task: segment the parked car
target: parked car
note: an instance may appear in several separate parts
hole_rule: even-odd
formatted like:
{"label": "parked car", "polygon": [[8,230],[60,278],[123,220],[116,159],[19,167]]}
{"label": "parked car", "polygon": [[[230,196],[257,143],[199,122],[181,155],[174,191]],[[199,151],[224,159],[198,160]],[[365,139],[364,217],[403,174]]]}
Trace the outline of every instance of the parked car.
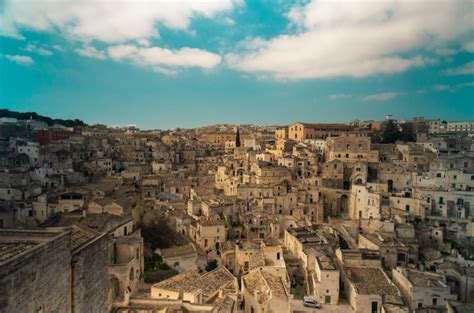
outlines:
{"label": "parked car", "polygon": [[303,300],[303,304],[305,307],[316,308],[321,308],[321,304],[315,299],[311,297],[304,297]]}

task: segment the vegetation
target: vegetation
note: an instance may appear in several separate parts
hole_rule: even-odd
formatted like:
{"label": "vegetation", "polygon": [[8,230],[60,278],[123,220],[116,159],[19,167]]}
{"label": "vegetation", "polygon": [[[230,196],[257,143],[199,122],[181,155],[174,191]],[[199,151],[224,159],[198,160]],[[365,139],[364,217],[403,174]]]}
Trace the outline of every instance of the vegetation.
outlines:
{"label": "vegetation", "polygon": [[400,128],[393,120],[388,120],[383,123],[381,130],[381,143],[394,143],[398,141],[408,142],[412,142],[416,141],[416,133],[414,125],[411,123],[407,123],[403,124]]}
{"label": "vegetation", "polygon": [[241,145],[240,132],[238,128],[237,127],[236,140],[236,147],[240,147]]}
{"label": "vegetation", "polygon": [[213,259],[208,261],[206,267],[206,271],[209,272],[217,268],[218,267],[218,263],[217,260]]}
{"label": "vegetation", "polygon": [[145,252],[144,264],[145,270],[144,275],[144,279],[146,283],[156,283],[169,278],[178,274],[178,272],[167,265],[163,260],[160,255],[153,252]]}
{"label": "vegetation", "polygon": [[177,233],[167,224],[165,220],[161,219],[158,221],[156,221],[146,224],[143,223],[138,226],[141,228],[142,236],[147,246],[153,250],[158,249],[156,248],[163,249],[169,248],[175,246],[180,246],[189,243],[189,240],[183,236]]}
{"label": "vegetation", "polygon": [[67,127],[84,126],[88,126],[82,120],[76,119],[73,120],[69,119],[63,120],[65,119],[52,119],[52,118],[40,115],[35,112],[19,112],[11,111],[7,109],[0,109],[0,118],[4,117],[9,118],[15,118],[19,120],[27,120],[32,119],[45,122],[48,125],[59,124]]}

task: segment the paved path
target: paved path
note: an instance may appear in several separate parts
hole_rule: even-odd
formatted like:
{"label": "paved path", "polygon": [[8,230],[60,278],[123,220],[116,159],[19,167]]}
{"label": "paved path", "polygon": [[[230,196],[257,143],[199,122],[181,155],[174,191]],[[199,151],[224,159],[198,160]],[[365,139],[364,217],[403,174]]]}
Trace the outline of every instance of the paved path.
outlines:
{"label": "paved path", "polygon": [[292,313],[335,313],[340,312],[349,313],[353,312],[349,304],[345,303],[341,303],[338,305],[326,305],[322,304],[322,307],[319,309],[309,308],[304,306],[302,300],[293,300],[292,303]]}

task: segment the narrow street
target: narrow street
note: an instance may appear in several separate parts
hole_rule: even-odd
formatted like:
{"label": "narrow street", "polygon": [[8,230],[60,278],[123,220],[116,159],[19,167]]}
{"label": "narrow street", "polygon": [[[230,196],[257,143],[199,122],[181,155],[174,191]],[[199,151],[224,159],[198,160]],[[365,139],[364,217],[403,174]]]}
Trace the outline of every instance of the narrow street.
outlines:
{"label": "narrow street", "polygon": [[350,306],[346,301],[342,302],[341,301],[339,305],[326,305],[322,304],[322,307],[319,309],[305,307],[302,300],[293,299],[292,304],[292,313],[330,313],[334,312],[335,313],[340,312],[349,313],[353,312]]}

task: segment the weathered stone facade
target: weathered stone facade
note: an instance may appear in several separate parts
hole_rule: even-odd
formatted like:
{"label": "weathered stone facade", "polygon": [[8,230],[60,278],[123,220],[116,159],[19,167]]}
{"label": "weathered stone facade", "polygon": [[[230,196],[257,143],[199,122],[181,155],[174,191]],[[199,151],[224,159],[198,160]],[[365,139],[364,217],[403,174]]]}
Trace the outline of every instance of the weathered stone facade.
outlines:
{"label": "weathered stone facade", "polygon": [[23,312],[51,312],[56,313],[71,312],[71,300],[70,283],[71,279],[70,262],[71,258],[70,241],[70,233],[66,232],[12,231],[0,231],[0,245],[21,245],[27,242],[33,245],[30,248],[0,262],[0,313]]}

